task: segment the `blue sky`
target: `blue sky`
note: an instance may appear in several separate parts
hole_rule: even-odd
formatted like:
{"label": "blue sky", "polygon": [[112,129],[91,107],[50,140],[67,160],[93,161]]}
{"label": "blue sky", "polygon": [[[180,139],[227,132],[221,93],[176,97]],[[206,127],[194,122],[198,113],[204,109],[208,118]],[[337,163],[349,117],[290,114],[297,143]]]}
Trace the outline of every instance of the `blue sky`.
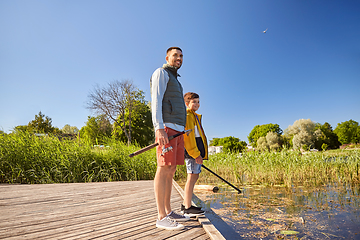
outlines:
{"label": "blue sky", "polygon": [[[142,0],[94,1],[76,0],[72,1],[0,0],[0,129],[7,132],[19,125],[26,125],[40,111],[51,118],[54,126],[61,128],[66,124],[80,128],[85,125],[88,116],[93,114],[85,107],[89,92],[98,84],[103,85],[114,80],[132,80],[137,87],[145,92],[146,100],[150,101],[149,79],[154,70],[165,63],[165,50],[171,46],[181,46],[184,54],[183,66],[179,71],[184,92],[193,91],[199,93],[201,106],[198,112],[204,115],[203,125],[208,138],[233,136],[247,142],[247,137],[255,125],[272,123],[277,124],[284,130],[298,119],[309,119],[322,124],[328,121],[334,130],[338,123],[350,120],[360,121],[360,2],[331,0],[265,1],[150,1]],[[268,28],[267,34],[261,32]]]}

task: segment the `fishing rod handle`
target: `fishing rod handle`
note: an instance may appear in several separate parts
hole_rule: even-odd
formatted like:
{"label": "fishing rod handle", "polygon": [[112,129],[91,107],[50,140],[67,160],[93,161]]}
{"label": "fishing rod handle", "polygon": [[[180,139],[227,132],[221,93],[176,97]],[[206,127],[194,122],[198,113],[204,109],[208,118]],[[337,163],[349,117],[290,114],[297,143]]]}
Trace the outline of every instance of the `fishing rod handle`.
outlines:
{"label": "fishing rod handle", "polygon": [[[159,145],[158,143],[154,143],[137,151],[129,155],[130,158],[142,153],[151,149],[157,146],[158,145]],[[183,133],[180,133],[173,135],[169,137],[168,136],[169,141],[178,136],[182,134]]]}
{"label": "fishing rod handle", "polygon": [[158,143],[154,143],[137,151],[129,155],[130,158],[142,153],[151,149],[157,146],[158,145],[159,145]]}

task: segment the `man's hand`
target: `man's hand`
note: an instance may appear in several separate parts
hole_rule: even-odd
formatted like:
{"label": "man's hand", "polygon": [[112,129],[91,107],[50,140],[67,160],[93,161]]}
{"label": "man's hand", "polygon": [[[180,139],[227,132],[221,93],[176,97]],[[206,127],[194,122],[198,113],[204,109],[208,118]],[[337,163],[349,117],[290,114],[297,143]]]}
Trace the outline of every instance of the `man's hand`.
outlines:
{"label": "man's hand", "polygon": [[165,130],[163,129],[158,129],[156,132],[156,138],[158,139],[157,143],[158,142],[160,146],[163,146],[169,143],[168,135],[167,134]]}
{"label": "man's hand", "polygon": [[197,164],[203,164],[203,158],[200,156],[195,159],[195,160]]}

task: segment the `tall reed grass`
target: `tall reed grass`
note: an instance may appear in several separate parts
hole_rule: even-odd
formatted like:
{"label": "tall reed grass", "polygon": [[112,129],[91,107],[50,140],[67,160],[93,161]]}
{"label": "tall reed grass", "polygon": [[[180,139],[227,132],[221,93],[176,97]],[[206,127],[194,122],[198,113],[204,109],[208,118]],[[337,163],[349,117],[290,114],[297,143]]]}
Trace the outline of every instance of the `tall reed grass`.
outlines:
{"label": "tall reed grass", "polygon": [[[60,140],[54,136],[38,137],[30,133],[17,133],[19,134],[0,135],[0,183],[61,183],[109,181],[149,180],[154,178],[157,166],[155,148],[132,158],[127,155],[141,148],[138,146],[130,146],[108,138],[108,147],[103,149],[95,148],[77,140]],[[283,185],[290,187],[294,185],[317,186],[332,183],[343,183],[360,184],[360,150],[340,150],[330,155],[321,152],[302,155],[296,151],[283,150],[285,151],[268,153],[250,152],[241,154],[231,153],[223,153],[211,155],[209,160],[204,161],[204,165],[234,184],[239,186],[248,184]],[[199,183],[217,183],[221,181],[215,176],[203,169],[199,179]],[[185,166],[178,166],[175,176],[175,180],[185,181],[187,175]]]}
{"label": "tall reed grass", "polygon": [[63,183],[84,182],[107,181],[142,180],[153,179],[156,171],[156,160],[154,151],[149,151],[133,158],[127,156],[140,148],[136,146],[128,146],[120,142],[109,139],[108,143],[109,147],[104,149],[96,149],[81,142],[70,140],[60,140],[54,136],[38,137],[30,133],[17,133],[19,134],[0,135],[0,183]]}
{"label": "tall reed grass", "polygon": [[[241,154],[235,154],[223,153],[212,155],[209,160],[204,161],[204,165],[228,180],[238,185],[256,184],[269,185],[283,185],[290,187],[295,185],[312,186],[318,186],[330,183],[341,183],[360,184],[360,150],[344,150],[331,157],[322,152],[312,153],[301,155],[300,152],[285,150],[281,152],[269,152],[265,153],[251,152]],[[200,182],[220,182],[217,178],[205,170],[203,170],[199,179]]]}

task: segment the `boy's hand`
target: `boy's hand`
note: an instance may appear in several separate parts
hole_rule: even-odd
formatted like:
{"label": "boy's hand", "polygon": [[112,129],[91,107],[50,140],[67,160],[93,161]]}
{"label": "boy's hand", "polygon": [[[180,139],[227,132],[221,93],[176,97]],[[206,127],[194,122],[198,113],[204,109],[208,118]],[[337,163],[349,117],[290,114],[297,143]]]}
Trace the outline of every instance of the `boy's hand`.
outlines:
{"label": "boy's hand", "polygon": [[197,164],[203,164],[203,158],[200,156],[195,159],[195,160]]}
{"label": "boy's hand", "polygon": [[160,146],[163,146],[169,143],[168,136],[165,130],[163,129],[158,129],[156,132],[156,137]]}

